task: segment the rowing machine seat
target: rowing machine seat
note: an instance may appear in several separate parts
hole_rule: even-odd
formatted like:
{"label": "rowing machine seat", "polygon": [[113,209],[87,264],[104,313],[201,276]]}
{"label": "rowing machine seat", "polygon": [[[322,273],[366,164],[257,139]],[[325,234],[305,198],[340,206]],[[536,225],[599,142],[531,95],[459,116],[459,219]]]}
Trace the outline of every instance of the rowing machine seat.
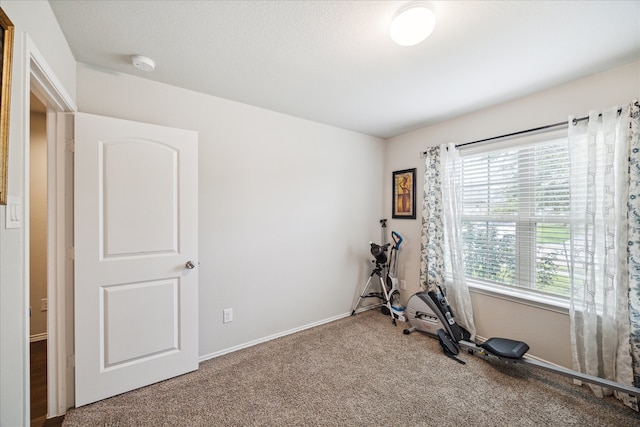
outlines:
{"label": "rowing machine seat", "polygon": [[497,356],[512,359],[519,359],[529,350],[529,346],[525,342],[502,338],[490,338],[480,345],[481,348]]}

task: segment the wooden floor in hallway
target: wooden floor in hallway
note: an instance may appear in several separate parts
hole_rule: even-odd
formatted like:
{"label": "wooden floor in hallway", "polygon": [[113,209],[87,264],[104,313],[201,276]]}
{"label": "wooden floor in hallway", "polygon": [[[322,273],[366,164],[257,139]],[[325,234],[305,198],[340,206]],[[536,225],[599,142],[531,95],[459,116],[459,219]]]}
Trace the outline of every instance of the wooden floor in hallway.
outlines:
{"label": "wooden floor in hallway", "polygon": [[54,418],[46,420],[47,408],[47,340],[33,341],[30,345],[31,367],[30,371],[31,393],[31,397],[30,401],[31,407],[31,427],[42,427],[61,426],[64,416]]}

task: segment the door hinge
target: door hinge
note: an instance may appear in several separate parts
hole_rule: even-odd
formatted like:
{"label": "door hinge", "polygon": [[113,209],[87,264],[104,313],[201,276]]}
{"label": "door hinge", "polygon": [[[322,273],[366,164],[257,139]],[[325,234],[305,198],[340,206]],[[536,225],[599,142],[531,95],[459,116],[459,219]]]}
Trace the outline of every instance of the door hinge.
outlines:
{"label": "door hinge", "polygon": [[66,151],[71,152],[71,153],[75,152],[75,140],[73,139],[67,139],[65,145]]}
{"label": "door hinge", "polygon": [[75,354],[72,354],[67,356],[67,368],[74,368],[75,366]]}
{"label": "door hinge", "polygon": [[66,258],[69,260],[74,260],[75,256],[75,248],[73,247],[68,247],[66,250]]}

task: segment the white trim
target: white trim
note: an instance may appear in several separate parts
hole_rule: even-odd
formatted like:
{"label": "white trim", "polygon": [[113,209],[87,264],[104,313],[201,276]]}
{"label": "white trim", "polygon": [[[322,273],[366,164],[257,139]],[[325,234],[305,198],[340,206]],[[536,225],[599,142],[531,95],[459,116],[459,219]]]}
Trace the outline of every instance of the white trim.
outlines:
{"label": "white trim", "polygon": [[47,97],[47,101],[54,104],[54,109],[58,111],[74,112],[77,111],[77,106],[62,84],[32,41],[27,33],[25,33],[26,40],[25,43],[26,48],[25,56],[28,62],[29,78],[34,80],[34,87]]}
{"label": "white trim", "polygon": [[298,332],[332,322],[350,316],[352,312],[349,312],[306,325],[268,336],[242,344],[205,355],[199,357],[199,362],[201,362],[227,354],[273,340],[279,338]]}
{"label": "white trim", "polygon": [[468,280],[468,287],[471,292],[496,298],[549,311],[567,315],[569,314],[569,300],[549,295],[544,295],[533,292],[529,292],[523,288],[508,289],[505,287],[499,287],[491,285],[485,285],[479,282]]}
{"label": "white trim", "polygon": [[[48,107],[47,122],[47,164],[48,168],[47,185],[48,200],[47,217],[47,296],[48,300],[47,327],[48,344],[47,361],[48,406],[47,417],[54,417],[65,413],[68,405],[67,392],[66,333],[65,324],[67,309],[64,298],[66,285],[64,240],[66,228],[66,217],[64,213],[64,202],[60,203],[59,195],[64,193],[65,163],[60,161],[57,122],[54,117],[56,112],[72,112],[77,110],[75,103],[26,32],[23,35],[24,56],[23,93],[23,123],[25,139],[24,150],[24,209],[23,214],[25,218],[23,229],[24,255],[23,273],[25,298],[29,302],[29,255],[30,251],[29,238],[29,178],[30,102],[29,97],[32,90],[45,99]],[[25,420],[30,418],[29,341],[25,340],[26,349],[25,380]],[[26,325],[30,324],[26,307]]]}
{"label": "white trim", "polygon": [[45,332],[46,333],[35,334],[30,336],[30,341],[31,343],[41,341],[47,340],[47,333]]}
{"label": "white trim", "polygon": [[30,54],[27,34],[23,32],[23,72],[20,76],[23,89],[20,94],[23,108],[22,115],[22,129],[24,140],[22,144],[23,156],[23,206],[22,237],[23,241],[22,268],[23,283],[22,284],[24,301],[23,306],[23,316],[24,320],[23,329],[24,342],[23,346],[24,362],[23,382],[24,386],[23,395],[23,420],[30,420],[30,315],[30,232],[30,175],[30,60]]}
{"label": "white trim", "polygon": [[48,136],[48,147],[50,151],[50,161],[56,162],[55,177],[51,180],[56,182],[49,192],[49,199],[54,199],[56,204],[49,203],[50,214],[49,223],[55,236],[55,241],[51,248],[52,260],[55,266],[50,283],[55,285],[49,288],[49,294],[56,294],[57,310],[55,319],[58,348],[56,359],[58,381],[57,390],[57,395],[66,397],[57,399],[57,408],[53,399],[49,399],[49,414],[63,415],[68,407],[73,406],[74,402],[73,366],[69,364],[69,358],[73,353],[73,305],[72,301],[73,281],[73,261],[68,252],[68,248],[73,245],[73,184],[71,179],[73,172],[73,153],[69,152],[66,147],[67,140],[73,132],[73,113],[49,112],[47,121],[52,122],[52,126],[47,129],[52,131]]}

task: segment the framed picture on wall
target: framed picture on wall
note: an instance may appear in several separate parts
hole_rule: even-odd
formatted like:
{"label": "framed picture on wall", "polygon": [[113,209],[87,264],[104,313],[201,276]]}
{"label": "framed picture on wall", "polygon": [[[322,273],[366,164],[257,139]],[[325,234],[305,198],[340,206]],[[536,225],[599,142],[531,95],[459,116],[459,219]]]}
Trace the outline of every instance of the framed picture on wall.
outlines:
{"label": "framed picture on wall", "polygon": [[0,94],[0,205],[6,205],[7,201],[8,157],[8,143],[11,80],[12,58],[14,33],[14,26],[2,9],[0,8]]}
{"label": "framed picture on wall", "polygon": [[403,170],[392,172],[393,184],[392,218],[416,219],[416,202],[415,198],[416,188],[415,180],[416,174],[416,168]]}

